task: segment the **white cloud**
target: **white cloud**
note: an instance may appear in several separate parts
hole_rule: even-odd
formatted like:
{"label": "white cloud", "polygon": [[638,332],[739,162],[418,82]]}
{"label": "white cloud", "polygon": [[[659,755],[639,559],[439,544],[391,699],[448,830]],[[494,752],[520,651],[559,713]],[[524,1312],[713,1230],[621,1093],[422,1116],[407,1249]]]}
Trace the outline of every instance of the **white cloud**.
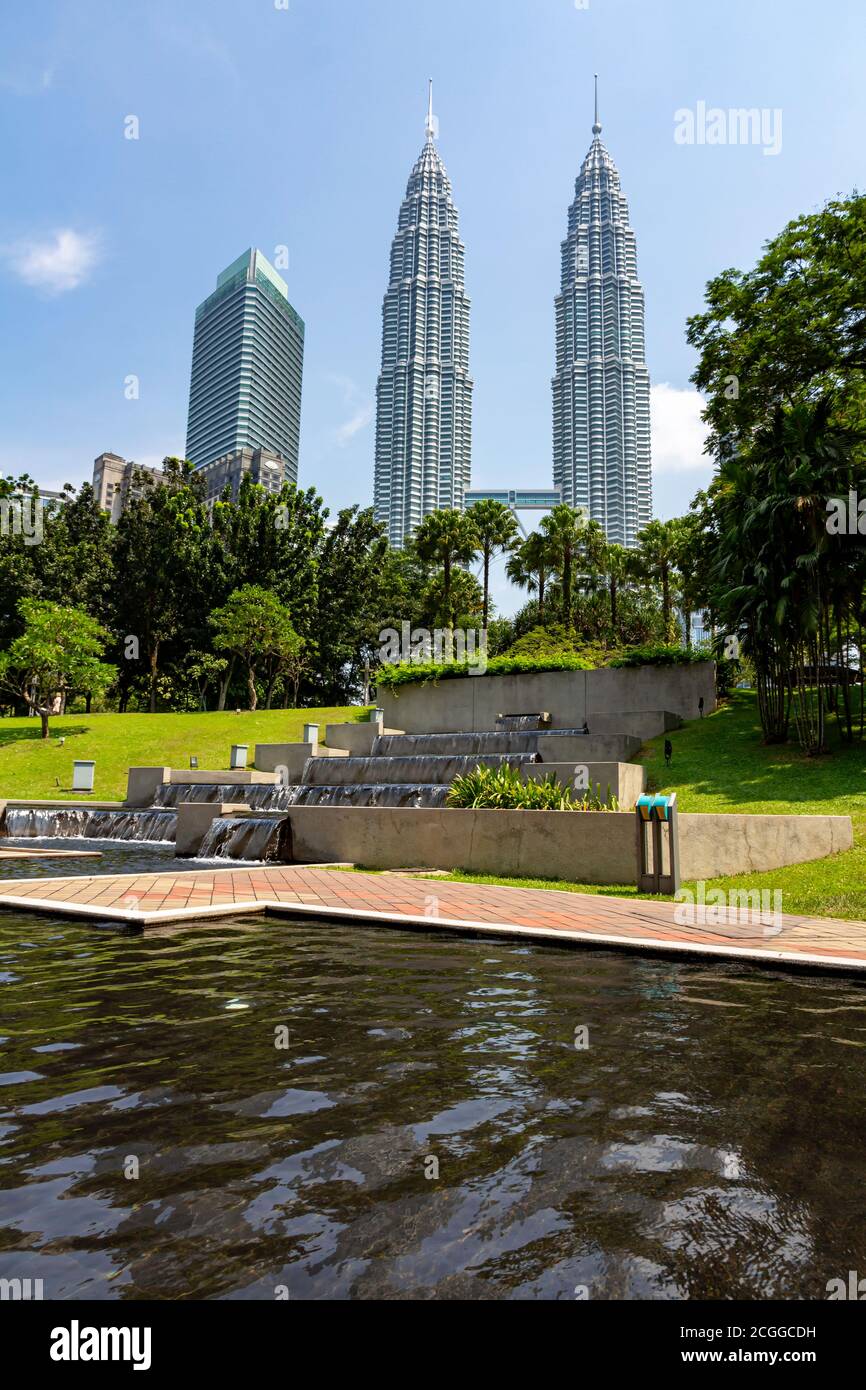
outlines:
{"label": "white cloud", "polygon": [[98,261],[100,248],[99,236],[92,233],[80,233],[66,227],[59,230],[46,240],[21,242],[5,249],[5,254],[13,271],[25,284],[53,295],[77,288],[88,276]]}
{"label": "white cloud", "polygon": [[0,73],[0,89],[4,90],[19,96],[28,96],[37,95],[47,90],[53,85],[54,73],[53,67],[49,66],[41,69],[32,69]]}
{"label": "white cloud", "polygon": [[363,406],[348,420],[338,427],[336,434],[336,442],[342,448],[352,440],[357,434],[371,423],[373,416],[373,403],[368,403]]}
{"label": "white cloud", "polygon": [[330,378],[341,390],[344,406],[352,411],[351,416],[334,429],[334,440],[339,448],[346,447],[352,439],[370,424],[374,415],[374,402],[349,378],[332,374]]}
{"label": "white cloud", "polygon": [[703,453],[707,428],[701,418],[705,398],[694,388],[677,388],[667,383],[660,383],[651,388],[652,455],[653,471],[657,474],[682,473],[711,467],[711,460]]}

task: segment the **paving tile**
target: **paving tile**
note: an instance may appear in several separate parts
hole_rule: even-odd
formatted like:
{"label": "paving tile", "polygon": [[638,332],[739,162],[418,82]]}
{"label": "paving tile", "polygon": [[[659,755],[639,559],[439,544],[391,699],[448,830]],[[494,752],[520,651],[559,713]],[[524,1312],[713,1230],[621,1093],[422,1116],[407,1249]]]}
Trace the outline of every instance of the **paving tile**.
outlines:
{"label": "paving tile", "polygon": [[[778,964],[780,953],[794,961],[808,955],[858,971],[866,969],[866,924],[791,915],[782,919],[782,930],[767,938],[758,923],[686,925],[676,920],[676,906],[668,901],[639,901],[544,890],[467,885],[393,875],[366,875],[297,866],[275,866],[259,870],[209,870],[191,874],[107,875],[0,881],[0,901],[34,911],[69,906],[95,918],[122,920],[133,911],[143,923],[168,917],[193,921],[207,911],[229,915],[240,904],[245,912],[269,905],[321,911],[322,916],[351,912],[366,920],[380,916],[419,918],[432,932],[457,922],[569,935],[569,939],[609,938],[635,948],[636,941],[661,949],[708,948],[715,952]],[[430,915],[431,899],[436,901],[436,915]]]}

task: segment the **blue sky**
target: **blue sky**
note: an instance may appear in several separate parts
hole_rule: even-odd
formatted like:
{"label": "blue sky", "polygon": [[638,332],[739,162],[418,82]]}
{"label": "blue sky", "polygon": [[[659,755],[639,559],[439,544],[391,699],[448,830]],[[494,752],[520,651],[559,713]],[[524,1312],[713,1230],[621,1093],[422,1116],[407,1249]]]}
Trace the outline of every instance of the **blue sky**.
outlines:
{"label": "blue sky", "polygon": [[[787,220],[863,183],[865,101],[863,0],[699,0],[286,0],[204,0],[41,0],[38,5],[5,6],[0,28],[0,472],[28,469],[46,488],[89,478],[94,456],[105,448],[147,463],[184,449],[194,307],[213,289],[217,273],[249,246],[288,246],[290,298],[307,323],[300,482],[318,487],[331,507],[372,500],[373,398],[389,249],[409,171],[422,146],[427,76],[433,75],[442,150],[460,211],[472,308],[472,370],[475,381],[473,485],[550,484],[554,298],[573,182],[591,137],[593,72],[599,72],[603,138],[620,170],[638,240],[639,270],[647,296],[648,359],[653,382],[656,514],[679,514],[708,476],[684,329],[709,277],[728,265],[747,266]],[[753,106],[781,114],[781,150],[766,155],[760,144],[678,144],[676,111]],[[123,138],[129,115],[139,118],[140,139]],[[126,400],[123,381],[139,377],[139,399]]]}

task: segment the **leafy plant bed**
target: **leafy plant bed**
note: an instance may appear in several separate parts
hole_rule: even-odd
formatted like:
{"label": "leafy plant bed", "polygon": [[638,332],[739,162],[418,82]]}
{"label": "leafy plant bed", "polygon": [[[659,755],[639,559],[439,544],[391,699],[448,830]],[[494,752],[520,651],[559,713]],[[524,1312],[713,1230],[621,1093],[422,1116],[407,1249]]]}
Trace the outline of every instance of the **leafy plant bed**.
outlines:
{"label": "leafy plant bed", "polygon": [[564,671],[589,671],[605,668],[631,668],[643,666],[689,665],[712,660],[705,651],[673,646],[640,647],[614,656],[605,663],[575,654],[523,655],[504,655],[488,659],[485,671],[481,672],[477,663],[461,662],[436,662],[385,664],[376,672],[377,686],[391,690],[404,685],[436,683],[445,680],[521,674],[530,674]]}
{"label": "leafy plant bed", "polygon": [[608,803],[603,802],[595,791],[588,789],[585,793],[574,795],[552,773],[539,780],[523,781],[519,769],[507,766],[494,768],[480,766],[475,771],[456,778],[449,789],[446,806],[460,809],[490,809],[601,812],[615,812],[621,809],[618,800],[611,796],[608,787]]}

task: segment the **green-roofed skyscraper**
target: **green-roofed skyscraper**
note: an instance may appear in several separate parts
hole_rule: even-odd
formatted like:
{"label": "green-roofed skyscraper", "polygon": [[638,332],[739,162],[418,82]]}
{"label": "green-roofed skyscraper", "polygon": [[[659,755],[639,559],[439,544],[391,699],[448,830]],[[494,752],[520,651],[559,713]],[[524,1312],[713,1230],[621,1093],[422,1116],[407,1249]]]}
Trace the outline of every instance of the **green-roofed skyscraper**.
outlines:
{"label": "green-roofed skyscraper", "polygon": [[216,290],[196,309],[186,453],[197,469],[209,469],[219,461],[224,474],[227,461],[236,456],[249,459],[251,453],[282,462],[284,481],[297,482],[305,327],[303,322],[289,302],[287,284],[260,250],[249,249],[219,275]]}

